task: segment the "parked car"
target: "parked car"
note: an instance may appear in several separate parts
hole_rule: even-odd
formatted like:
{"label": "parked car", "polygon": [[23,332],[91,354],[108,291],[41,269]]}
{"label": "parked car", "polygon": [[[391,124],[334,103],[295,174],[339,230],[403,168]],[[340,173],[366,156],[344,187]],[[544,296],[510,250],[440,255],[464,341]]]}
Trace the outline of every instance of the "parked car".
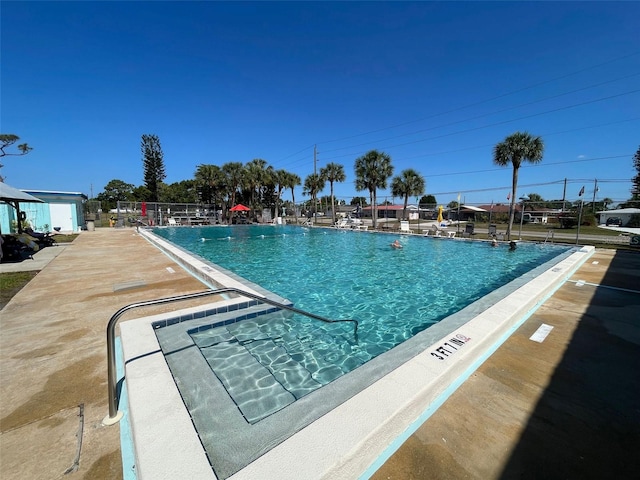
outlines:
{"label": "parked car", "polygon": [[606,220],[606,226],[622,226],[622,222],[621,218],[617,217],[611,217]]}

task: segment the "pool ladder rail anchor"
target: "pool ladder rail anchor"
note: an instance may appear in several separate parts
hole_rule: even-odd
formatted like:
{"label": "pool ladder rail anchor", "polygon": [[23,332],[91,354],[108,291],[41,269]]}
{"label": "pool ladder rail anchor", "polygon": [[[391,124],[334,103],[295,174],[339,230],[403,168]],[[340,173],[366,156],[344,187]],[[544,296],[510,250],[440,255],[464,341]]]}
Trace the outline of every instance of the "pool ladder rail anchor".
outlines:
{"label": "pool ladder rail anchor", "polygon": [[235,293],[250,298],[327,323],[352,322],[354,326],[354,337],[357,344],[358,340],[358,321],[353,319],[347,319],[333,320],[268,299],[262,296],[231,287],[224,288],[150,300],[127,305],[119,309],[110,319],[107,326],[107,346],[109,414],[103,419],[102,424],[108,426],[118,423],[123,416],[123,412],[118,410],[118,395],[116,365],[115,338],[115,328],[118,321],[123,314],[130,310],[137,308],[199,298],[207,296],[225,293]]}

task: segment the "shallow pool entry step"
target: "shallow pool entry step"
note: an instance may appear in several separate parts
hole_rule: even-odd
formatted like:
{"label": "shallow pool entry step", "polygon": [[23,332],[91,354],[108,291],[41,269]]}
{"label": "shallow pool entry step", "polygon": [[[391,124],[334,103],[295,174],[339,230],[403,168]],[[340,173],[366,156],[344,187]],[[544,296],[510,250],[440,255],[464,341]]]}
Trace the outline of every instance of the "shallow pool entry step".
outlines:
{"label": "shallow pool entry step", "polygon": [[354,355],[353,348],[345,338],[344,327],[336,331],[337,335],[329,336],[323,326],[310,324],[298,331],[294,322],[304,322],[300,318],[278,312],[232,324],[190,332],[191,337],[216,376],[221,382],[248,423],[253,424],[278,411],[357,367],[369,359],[362,355]]}

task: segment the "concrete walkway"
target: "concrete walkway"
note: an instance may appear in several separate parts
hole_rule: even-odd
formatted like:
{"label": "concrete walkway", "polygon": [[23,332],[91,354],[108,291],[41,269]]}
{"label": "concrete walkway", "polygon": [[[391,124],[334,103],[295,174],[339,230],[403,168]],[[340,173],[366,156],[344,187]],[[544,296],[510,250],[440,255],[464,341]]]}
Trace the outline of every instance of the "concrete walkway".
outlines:
{"label": "concrete walkway", "polygon": [[[640,467],[640,322],[640,254],[601,249],[475,372],[423,426],[417,429],[374,475],[373,479],[628,478],[636,477]],[[119,426],[103,427],[101,421],[107,413],[106,380],[106,326],[110,317],[122,306],[139,301],[204,290],[204,286],[130,229],[100,229],[82,233],[71,245],[46,248],[27,263],[41,261],[44,267],[38,274],[0,313],[0,476],[4,479],[122,479]],[[554,327],[542,344],[528,339],[543,322]],[[75,468],[73,475],[64,475],[66,470]]]}
{"label": "concrete walkway", "polygon": [[[640,253],[598,249],[594,256],[511,336],[444,404],[439,410],[411,435],[372,478],[376,480],[440,479],[622,479],[639,478],[640,464],[640,310]],[[541,344],[529,339],[543,323],[554,328]]]}

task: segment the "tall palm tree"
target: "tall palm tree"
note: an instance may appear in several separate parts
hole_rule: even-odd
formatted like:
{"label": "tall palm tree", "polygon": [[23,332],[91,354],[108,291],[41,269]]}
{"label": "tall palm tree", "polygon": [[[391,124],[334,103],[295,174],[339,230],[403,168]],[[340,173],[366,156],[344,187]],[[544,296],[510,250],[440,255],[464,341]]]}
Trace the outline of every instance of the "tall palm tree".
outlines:
{"label": "tall palm tree", "polygon": [[346,175],[344,171],[344,167],[342,165],[334,163],[330,163],[320,170],[320,174],[324,179],[330,183],[331,200],[332,212],[332,223],[335,224],[335,209],[334,186],[334,182],[344,182],[346,179]]}
{"label": "tall palm tree", "polygon": [[376,150],[372,150],[362,156],[357,158],[355,162],[355,170],[356,176],[355,187],[357,191],[369,190],[372,209],[373,228],[375,229],[377,225],[377,210],[376,206],[377,190],[379,188],[386,189],[389,177],[393,176],[393,167],[391,163],[391,157],[387,154]]}
{"label": "tall palm tree", "polygon": [[395,196],[404,197],[403,219],[407,221],[407,216],[406,212],[409,196],[415,196],[423,194],[425,190],[425,179],[418,172],[411,168],[402,171],[400,175],[393,178],[391,184],[392,195]]}
{"label": "tall palm tree", "polygon": [[495,146],[493,152],[493,163],[500,166],[508,166],[510,163],[513,167],[511,201],[510,206],[509,225],[507,231],[507,236],[510,241],[511,235],[515,213],[515,205],[517,194],[518,171],[523,160],[535,164],[542,161],[544,149],[544,144],[541,137],[535,137],[526,132],[516,132],[506,138]]}
{"label": "tall palm tree", "polygon": [[257,208],[258,204],[261,204],[260,190],[267,180],[266,173],[267,162],[262,159],[254,159],[245,165],[246,178],[245,178],[247,187],[249,188],[251,196],[251,209]]}
{"label": "tall palm tree", "polygon": [[283,180],[282,179],[284,188],[290,188],[292,197],[292,201],[294,208],[294,214],[296,225],[298,222],[297,211],[295,203],[295,199],[294,190],[296,186],[301,185],[301,181],[300,177],[296,174],[291,172],[287,172]]}
{"label": "tall palm tree", "polygon": [[323,177],[319,174],[314,173],[307,176],[305,179],[303,187],[303,195],[310,195],[312,199],[312,210],[315,216],[316,211],[317,207],[317,194],[323,190],[326,182]]}
{"label": "tall palm tree", "polygon": [[[222,165],[222,170],[225,176],[225,183],[227,187],[227,192],[230,202],[230,207],[235,206],[236,200],[236,194],[238,190],[244,182],[244,168],[242,162],[229,162]],[[226,218],[226,212],[224,214]]]}
{"label": "tall palm tree", "polygon": [[197,166],[194,176],[196,182],[196,186],[200,188],[200,200],[206,204],[216,204],[218,199],[220,198],[224,187],[224,175],[221,169],[216,165],[206,164],[202,164]]}
{"label": "tall palm tree", "polygon": [[279,205],[281,198],[282,192],[287,186],[283,183],[286,181],[287,171],[282,169],[278,170],[273,169],[271,166],[268,168],[271,181],[275,187],[275,213],[274,217],[277,218],[279,215]]}

